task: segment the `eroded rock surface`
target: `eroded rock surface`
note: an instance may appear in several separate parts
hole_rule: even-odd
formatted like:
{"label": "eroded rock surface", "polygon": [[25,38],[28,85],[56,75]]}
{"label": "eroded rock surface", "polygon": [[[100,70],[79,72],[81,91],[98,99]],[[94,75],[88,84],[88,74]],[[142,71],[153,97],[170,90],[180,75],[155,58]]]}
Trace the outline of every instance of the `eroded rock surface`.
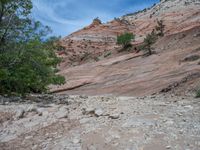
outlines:
{"label": "eroded rock surface", "polygon": [[[178,88],[184,88],[179,92],[184,93],[187,89],[188,85],[192,85],[193,87],[198,86],[200,79],[200,75],[193,78],[184,84],[179,84],[182,80],[200,72],[200,68],[198,64],[199,60],[197,56],[200,56],[200,36],[196,37],[195,35],[200,32],[200,26],[183,32],[171,35],[166,36],[158,40],[154,47],[155,54],[148,57],[143,57],[143,51],[138,53],[132,52],[127,54],[123,54],[119,56],[114,55],[109,58],[96,62],[88,63],[73,67],[67,68],[63,67],[59,73],[66,77],[66,84],[59,86],[54,86],[51,88],[53,92],[78,95],[82,94],[93,95],[110,94],[130,96],[142,96],[150,94],[157,93],[170,86],[173,90],[173,85],[177,84]],[[191,61],[183,61],[185,60],[191,60],[190,56],[196,56]]]}
{"label": "eroded rock surface", "polygon": [[[147,94],[159,93],[161,91],[168,91],[177,87],[182,80],[196,73],[200,72],[199,62],[200,50],[200,4],[199,0],[163,0],[150,8],[131,14],[126,15],[104,24],[97,19],[94,20],[92,24],[64,38],[60,42],[64,49],[63,61],[59,67],[60,71],[59,74],[66,77],[66,84],[59,86],[52,86],[51,91],[55,93],[73,94],[78,95],[82,94],[93,95],[110,94],[130,96],[143,96]],[[148,57],[144,57],[145,51],[137,47],[143,42],[144,37],[154,29],[157,24],[157,20],[162,20],[165,26],[164,33],[164,37],[160,37],[152,47],[153,51],[153,55]],[[116,40],[117,36],[125,32],[130,32],[136,35],[135,42],[132,42],[133,47],[129,51],[119,52],[122,48],[116,44]],[[185,84],[181,84],[181,88],[180,93],[184,93],[187,89],[188,84],[194,87],[199,84],[199,77],[190,81]]]}

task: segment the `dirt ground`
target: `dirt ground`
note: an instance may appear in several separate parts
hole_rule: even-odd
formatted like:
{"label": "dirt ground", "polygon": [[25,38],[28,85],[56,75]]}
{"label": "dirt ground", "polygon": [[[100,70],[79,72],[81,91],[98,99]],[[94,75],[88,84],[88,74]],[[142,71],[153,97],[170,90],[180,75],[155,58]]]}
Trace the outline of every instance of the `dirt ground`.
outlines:
{"label": "dirt ground", "polygon": [[163,94],[141,97],[123,97],[101,96],[90,97],[86,96],[54,96],[54,101],[46,103],[43,99],[35,101],[31,100],[24,102],[17,103],[6,100],[2,100],[0,107],[0,150],[37,150],[41,149],[56,150],[120,150],[165,150],[169,149],[174,150],[199,150],[200,144],[200,99],[196,99],[191,96],[183,97],[170,94]]}

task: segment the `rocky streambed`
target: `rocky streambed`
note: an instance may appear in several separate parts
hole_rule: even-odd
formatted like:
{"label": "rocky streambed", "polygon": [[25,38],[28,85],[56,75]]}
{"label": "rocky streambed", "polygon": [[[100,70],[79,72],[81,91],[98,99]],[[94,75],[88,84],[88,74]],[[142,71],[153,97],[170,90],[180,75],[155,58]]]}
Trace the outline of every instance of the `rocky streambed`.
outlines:
{"label": "rocky streambed", "polygon": [[200,99],[196,99],[191,96],[184,97],[176,96],[172,94],[157,95],[141,97],[123,97],[101,96],[90,97],[86,96],[51,95],[34,95],[30,96],[25,99],[15,98],[8,98],[0,97],[0,150],[38,150],[42,149],[51,150],[165,150],[169,149],[174,150],[199,150],[200,144]]}

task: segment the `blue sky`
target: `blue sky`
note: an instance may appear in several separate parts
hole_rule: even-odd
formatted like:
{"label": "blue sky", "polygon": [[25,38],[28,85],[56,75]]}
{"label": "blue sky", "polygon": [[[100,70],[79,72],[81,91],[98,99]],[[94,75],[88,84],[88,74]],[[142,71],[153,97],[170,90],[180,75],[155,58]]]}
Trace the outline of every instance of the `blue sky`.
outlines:
{"label": "blue sky", "polygon": [[136,11],[140,10],[153,5],[155,3],[159,2],[159,0],[32,0],[33,4],[33,9],[32,14],[35,19],[40,21],[45,25],[46,25],[50,26],[53,31],[53,35],[59,36],[57,35],[65,36],[84,27],[85,26],[90,24],[94,18],[98,17],[104,22],[110,21],[111,20],[115,17],[119,17],[128,13],[132,13]]}

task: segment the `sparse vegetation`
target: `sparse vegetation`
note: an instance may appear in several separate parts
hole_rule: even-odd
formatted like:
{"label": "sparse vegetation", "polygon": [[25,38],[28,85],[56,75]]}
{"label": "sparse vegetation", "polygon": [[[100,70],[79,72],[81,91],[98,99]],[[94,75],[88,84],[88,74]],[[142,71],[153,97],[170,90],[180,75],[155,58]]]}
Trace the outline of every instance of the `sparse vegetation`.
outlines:
{"label": "sparse vegetation", "polygon": [[162,37],[163,35],[164,37],[164,32],[165,26],[163,22],[163,20],[157,20],[156,32],[157,31],[158,32],[157,35]]}
{"label": "sparse vegetation", "polygon": [[165,25],[163,24],[163,20],[157,20],[157,27],[156,25],[155,29],[153,29],[151,33],[147,35],[145,39],[144,40],[143,45],[140,46],[140,49],[146,50],[149,52],[146,54],[151,55],[152,53],[152,45],[157,41],[158,37],[158,36],[162,36],[160,37],[164,36],[164,31]]}
{"label": "sparse vegetation", "polygon": [[104,58],[108,57],[113,54],[110,52],[106,52],[108,53],[104,54]]}
{"label": "sparse vegetation", "polygon": [[136,15],[140,13],[146,12],[146,11],[151,9],[156,6],[156,3],[154,3],[151,7],[143,9],[144,10],[140,10],[133,13],[129,13],[123,16],[123,17],[132,16]]}
{"label": "sparse vegetation", "polygon": [[122,34],[118,36],[117,37],[117,43],[118,45],[122,45],[124,50],[128,49],[127,48],[132,46],[131,43],[132,39],[134,42],[135,38],[135,35],[132,33],[125,33],[123,34]]}
{"label": "sparse vegetation", "polygon": [[97,62],[100,61],[100,58],[96,56],[95,58],[94,56],[94,60]]}
{"label": "sparse vegetation", "polygon": [[152,53],[152,45],[156,42],[157,38],[157,36],[155,32],[155,30],[153,30],[150,35],[149,33],[144,40],[144,42],[142,46],[143,49],[148,51],[148,55],[151,55]]}
{"label": "sparse vegetation", "polygon": [[195,54],[193,55],[192,55],[185,57],[183,61],[195,61],[199,59],[200,59],[200,55]]}
{"label": "sparse vegetation", "polygon": [[200,88],[199,88],[196,93],[196,98],[200,98]]}
{"label": "sparse vegetation", "polygon": [[83,61],[89,58],[90,54],[91,53],[85,52],[84,54],[80,56],[80,61]]}
{"label": "sparse vegetation", "polygon": [[98,22],[96,23],[102,24],[101,19],[100,21],[99,17],[97,17],[92,21],[94,22]]}

